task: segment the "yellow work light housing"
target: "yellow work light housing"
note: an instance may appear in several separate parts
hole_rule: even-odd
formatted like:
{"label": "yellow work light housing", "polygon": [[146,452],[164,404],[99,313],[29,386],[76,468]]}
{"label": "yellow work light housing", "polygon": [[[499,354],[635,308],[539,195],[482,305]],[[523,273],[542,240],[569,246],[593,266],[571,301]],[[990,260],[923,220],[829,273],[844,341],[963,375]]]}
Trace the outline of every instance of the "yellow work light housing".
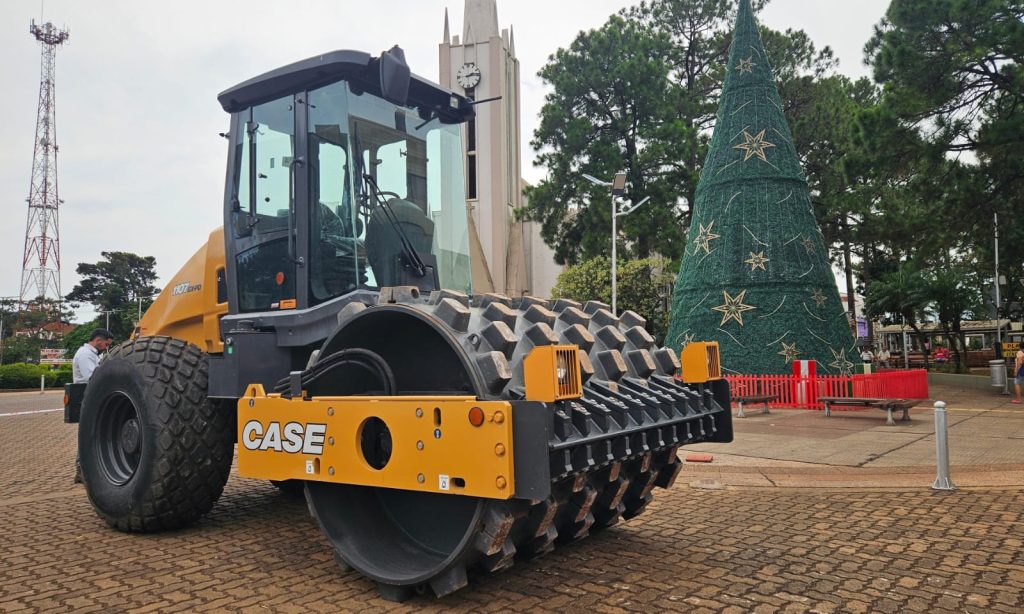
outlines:
{"label": "yellow work light housing", "polygon": [[577,345],[551,345],[535,347],[524,360],[524,376],[526,391],[526,399],[534,401],[553,402],[571,398],[579,398],[582,394],[582,386],[580,378],[580,368]]}
{"label": "yellow work light housing", "polygon": [[687,344],[681,352],[681,379],[687,383],[704,383],[709,381],[721,379],[721,368],[719,354],[719,342],[709,341],[711,342],[692,342]]}

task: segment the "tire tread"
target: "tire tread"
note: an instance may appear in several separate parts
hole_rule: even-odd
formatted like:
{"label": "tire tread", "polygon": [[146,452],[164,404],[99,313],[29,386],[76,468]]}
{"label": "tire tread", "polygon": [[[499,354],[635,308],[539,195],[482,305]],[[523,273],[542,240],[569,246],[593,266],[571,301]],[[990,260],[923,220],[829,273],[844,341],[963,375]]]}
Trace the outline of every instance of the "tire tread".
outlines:
{"label": "tire tread", "polygon": [[133,502],[127,515],[113,516],[94,504],[97,514],[113,527],[125,532],[150,532],[175,529],[191,524],[210,511],[222,493],[228,477],[232,460],[234,435],[230,412],[210,401],[206,395],[208,380],[208,357],[199,347],[180,340],[167,337],[143,337],[119,345],[111,350],[107,360],[119,358],[132,363],[145,381],[144,393],[150,397],[153,421],[158,429],[151,479],[140,500]]}

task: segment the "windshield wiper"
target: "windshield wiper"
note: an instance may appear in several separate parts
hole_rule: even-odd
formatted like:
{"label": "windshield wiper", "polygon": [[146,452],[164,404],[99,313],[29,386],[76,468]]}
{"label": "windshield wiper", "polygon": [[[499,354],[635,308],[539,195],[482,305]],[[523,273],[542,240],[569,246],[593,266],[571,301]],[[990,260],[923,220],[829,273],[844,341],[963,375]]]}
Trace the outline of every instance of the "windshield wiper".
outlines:
{"label": "windshield wiper", "polygon": [[380,208],[399,238],[402,245],[403,253],[409,266],[411,266],[418,277],[425,277],[427,273],[427,267],[410,241],[397,218],[384,198],[382,193],[374,178],[365,172],[362,176],[364,182],[369,186]]}
{"label": "windshield wiper", "polygon": [[[432,109],[425,120],[414,128],[414,130],[419,130],[432,121],[440,116],[439,110]],[[500,100],[503,96],[497,96],[479,100],[471,100],[469,104],[472,106],[479,104]]]}
{"label": "windshield wiper", "polygon": [[248,184],[249,197],[247,223],[247,229],[250,234],[259,221],[257,213],[257,147],[256,138],[257,132],[260,127],[258,123],[250,120],[246,124],[246,130],[248,137]]}

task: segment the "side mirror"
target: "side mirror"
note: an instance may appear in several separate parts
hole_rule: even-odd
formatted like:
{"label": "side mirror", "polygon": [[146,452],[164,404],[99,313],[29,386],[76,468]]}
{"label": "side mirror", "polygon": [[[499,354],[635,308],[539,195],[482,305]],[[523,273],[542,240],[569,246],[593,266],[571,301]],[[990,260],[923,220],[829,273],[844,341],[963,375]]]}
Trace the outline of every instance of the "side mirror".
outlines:
{"label": "side mirror", "polygon": [[390,50],[381,54],[379,61],[380,79],[381,90],[383,98],[395,104],[405,105],[407,101],[411,71],[405,59],[404,51],[396,45]]}

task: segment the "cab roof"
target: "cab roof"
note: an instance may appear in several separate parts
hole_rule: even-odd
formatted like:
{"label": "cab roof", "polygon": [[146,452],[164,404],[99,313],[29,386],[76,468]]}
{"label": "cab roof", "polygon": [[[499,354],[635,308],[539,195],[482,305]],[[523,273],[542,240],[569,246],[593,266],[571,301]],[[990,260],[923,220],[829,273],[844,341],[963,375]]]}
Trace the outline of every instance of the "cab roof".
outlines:
{"label": "cab roof", "polygon": [[[342,80],[348,81],[352,88],[383,98],[381,62],[383,56],[389,56],[389,60],[404,63],[404,53],[397,47],[376,57],[362,51],[337,50],[299,61],[265,73],[240,83],[220,93],[217,99],[226,112],[236,112],[292,93],[296,93]],[[460,123],[472,118],[475,114],[470,100],[422,77],[409,73],[408,94],[405,104],[418,109],[424,120],[435,114],[444,123]]]}

